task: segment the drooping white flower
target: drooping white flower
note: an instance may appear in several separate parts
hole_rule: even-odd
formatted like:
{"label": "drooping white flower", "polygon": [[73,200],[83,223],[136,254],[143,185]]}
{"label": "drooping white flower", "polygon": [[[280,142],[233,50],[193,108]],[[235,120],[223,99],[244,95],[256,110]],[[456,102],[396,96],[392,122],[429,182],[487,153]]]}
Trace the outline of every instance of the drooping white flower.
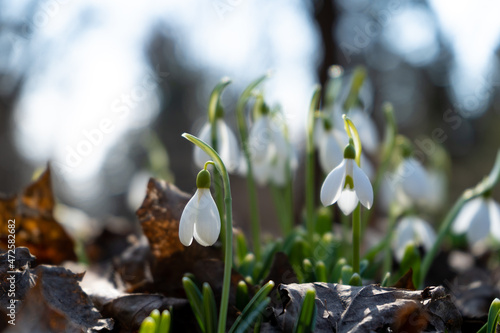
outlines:
{"label": "drooping white flower", "polygon": [[221,227],[221,222],[219,212],[210,192],[210,175],[207,170],[203,170],[198,174],[197,183],[198,189],[186,205],[181,215],[179,227],[179,237],[182,244],[186,246],[190,246],[193,238],[202,246],[211,246],[217,241]]}
{"label": "drooping white flower", "polygon": [[436,235],[431,225],[421,218],[414,216],[406,216],[399,221],[394,234],[394,239],[392,244],[396,258],[400,263],[403,258],[407,246],[412,243],[416,245],[422,245],[426,251],[430,250],[436,239]]}
{"label": "drooping white flower", "polygon": [[[217,134],[217,144],[218,146],[216,150],[224,163],[228,172],[234,172],[238,167],[240,159],[240,152],[237,139],[232,130],[227,125],[223,119],[221,118],[216,120]],[[200,148],[196,146],[194,150],[194,160],[196,165],[201,168],[203,167],[205,162],[211,158]],[[202,128],[198,137],[203,141],[210,145],[211,145],[211,141],[212,132],[210,123],[206,123]]]}
{"label": "drooping white flower", "polygon": [[500,242],[500,205],[491,198],[478,197],[469,201],[464,205],[453,223],[452,229],[454,233],[459,234],[467,233],[466,234],[468,242],[473,245],[485,239],[490,233],[496,239]]}
{"label": "drooping white flower", "polygon": [[352,146],[348,145],[344,152],[344,159],[339,165],[328,174],[322,186],[320,196],[321,201],[324,206],[328,206],[338,202],[340,208],[345,215],[351,214],[359,202],[369,210],[373,203],[373,189],[368,177],[356,163],[354,159],[355,154]]}
{"label": "drooping white flower", "polygon": [[388,172],[382,180],[380,191],[380,202],[383,208],[387,211],[391,203],[396,202],[401,208],[409,208],[413,205],[418,204],[425,204],[425,202],[428,198],[429,186],[429,182],[427,172],[421,164],[415,159],[411,157],[403,159],[394,172]]}
{"label": "drooping white flower", "polygon": [[[290,145],[287,141],[280,126],[274,122],[267,113],[258,118],[250,130],[248,141],[248,146],[252,163],[253,171],[253,175],[256,181],[260,186],[270,182],[276,185],[281,186],[285,184],[286,180],[287,167],[294,168],[294,158],[293,151]],[[246,167],[241,170],[246,172]]]}

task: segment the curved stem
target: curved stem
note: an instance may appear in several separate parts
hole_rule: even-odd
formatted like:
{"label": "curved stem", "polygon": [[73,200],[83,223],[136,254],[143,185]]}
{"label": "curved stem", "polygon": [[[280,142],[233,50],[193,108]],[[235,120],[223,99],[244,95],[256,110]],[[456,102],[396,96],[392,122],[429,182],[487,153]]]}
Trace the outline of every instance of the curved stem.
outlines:
{"label": "curved stem", "polygon": [[253,176],[253,170],[250,153],[248,147],[248,134],[244,112],[246,103],[251,96],[254,89],[270,75],[266,74],[251,83],[243,92],[238,100],[236,107],[237,123],[242,143],[243,151],[247,165],[247,184],[250,203],[251,227],[253,248],[257,262],[260,262],[261,258],[260,230],[259,217],[259,211],[257,203],[257,198],[255,182]]}
{"label": "curved stem", "polygon": [[[383,178],[388,168],[395,145],[396,142],[397,126],[392,105],[389,103],[385,103],[383,106],[384,114],[386,118],[387,123],[384,144],[383,157],[376,174],[375,179],[373,186],[373,191],[375,195],[377,195]],[[366,228],[371,215],[372,210],[368,210],[364,215],[362,221],[362,234]]]}
{"label": "curved stem", "polygon": [[[222,108],[220,104],[220,98],[223,91],[231,82],[230,78],[225,77],[216,85],[211,94],[208,105],[208,118],[210,123],[211,131],[211,146],[215,149],[213,150],[218,150],[217,121],[220,115],[216,114]],[[222,226],[221,231],[221,239],[225,238],[226,231],[225,227],[223,209],[224,203],[224,199],[221,185],[219,179],[217,169],[214,172],[214,188],[215,200],[220,216]],[[225,249],[225,242],[222,242],[223,251]]]}
{"label": "curved stem", "polygon": [[198,138],[185,132],[182,136],[199,147],[208,154],[215,163],[215,167],[219,172],[223,180],[223,184],[225,197],[225,224],[226,228],[225,241],[224,271],[222,295],[221,298],[219,318],[218,329],[218,333],[225,333],[230,288],[232,264],[232,240],[233,236],[232,227],[232,202],[229,177],[228,173],[224,164],[220,157],[214,149]]}
{"label": "curved stem", "polygon": [[315,204],[314,181],[314,141],[313,134],[315,115],[316,111],[319,107],[321,89],[321,85],[316,85],[314,88],[313,96],[311,100],[307,122],[307,134],[306,141],[307,139],[306,152],[306,225],[309,241],[312,242],[314,233],[315,223]]}
{"label": "curved stem", "polygon": [[445,218],[438,232],[437,238],[432,247],[426,254],[422,262],[418,284],[422,288],[426,276],[435,256],[436,256],[445,237],[447,235],[452,224],[459,212],[465,203],[493,189],[500,179],[500,151],[499,149],[494,165],[490,174],[481,181],[475,188],[466,190],[454,205]]}

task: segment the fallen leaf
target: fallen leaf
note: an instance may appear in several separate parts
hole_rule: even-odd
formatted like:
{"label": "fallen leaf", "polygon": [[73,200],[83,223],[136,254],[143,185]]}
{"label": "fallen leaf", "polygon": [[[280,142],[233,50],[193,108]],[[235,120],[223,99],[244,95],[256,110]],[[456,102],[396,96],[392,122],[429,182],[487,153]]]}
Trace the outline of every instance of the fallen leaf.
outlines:
{"label": "fallen leaf", "polygon": [[430,287],[422,291],[414,291],[391,288],[384,288],[377,285],[371,285],[360,287],[336,284],[318,283],[280,285],[280,292],[284,310],[281,314],[276,312],[277,320],[282,330],[288,332],[293,330],[293,326],[300,312],[303,297],[309,288],[314,288],[316,292],[316,302],[317,312],[315,332],[381,332],[390,328],[396,332],[401,331],[410,327],[416,332],[429,332],[436,331],[460,332],[462,320],[458,311],[442,287]]}
{"label": "fallen leaf", "polygon": [[11,333],[18,332],[90,332],[113,328],[112,320],[102,318],[90,299],[78,285],[85,273],[75,274],[62,267],[39,265],[32,272],[36,277],[36,285],[28,292],[16,317],[16,325],[8,328],[7,332]]}
{"label": "fallen leaf", "polygon": [[416,289],[413,283],[413,271],[411,267],[395,284],[390,287],[397,288],[399,288],[411,290],[416,290]]}
{"label": "fallen leaf", "polygon": [[64,229],[53,217],[54,199],[51,184],[50,169],[47,169],[35,182],[28,186],[21,196],[16,196],[0,198],[0,249],[5,252],[8,248],[8,238],[9,232],[7,220],[15,220],[15,235],[16,247],[26,247],[37,257],[37,263],[52,264],[59,264],[67,260],[76,261],[76,256],[74,250],[74,243]]}

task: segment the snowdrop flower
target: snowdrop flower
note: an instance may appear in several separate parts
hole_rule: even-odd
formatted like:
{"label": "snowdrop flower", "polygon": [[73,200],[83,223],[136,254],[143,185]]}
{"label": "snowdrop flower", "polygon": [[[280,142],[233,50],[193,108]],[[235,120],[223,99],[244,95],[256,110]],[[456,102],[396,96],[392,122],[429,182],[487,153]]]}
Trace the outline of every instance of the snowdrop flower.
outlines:
{"label": "snowdrop flower", "polygon": [[429,192],[429,182],[427,172],[421,164],[417,160],[412,157],[405,157],[393,173],[388,172],[382,181],[380,196],[380,203],[387,212],[391,202],[397,202],[402,208],[409,208],[416,203],[423,204],[425,203]]}
{"label": "snowdrop flower", "polygon": [[204,168],[198,175],[196,180],[197,190],[193,196],[186,205],[180,219],[179,230],[179,237],[182,244],[186,246],[190,246],[193,238],[202,246],[212,246],[217,240],[220,232],[221,222],[219,212],[210,192],[210,173]]}
{"label": "snowdrop flower", "polygon": [[[231,172],[235,171],[238,167],[240,159],[240,152],[237,139],[235,135],[222,118],[218,118],[216,121],[217,139],[217,143],[218,147],[214,147],[224,163],[228,171]],[[206,161],[210,159],[208,155],[200,148],[196,146],[194,150],[194,159],[195,163],[198,167],[203,168]],[[198,137],[203,141],[211,145],[212,128],[210,123],[206,123],[202,128]]]}
{"label": "snowdrop flower", "polygon": [[323,205],[328,206],[337,202],[340,208],[345,215],[350,214],[355,209],[359,202],[369,210],[373,203],[373,188],[366,174],[358,166],[355,161],[355,151],[353,146],[350,144],[345,147],[343,161],[334,169],[328,174],[322,186],[320,196]]}
{"label": "snowdrop flower", "polygon": [[[270,182],[280,186],[285,185],[286,179],[286,173],[287,163],[289,163],[292,170],[294,167],[294,154],[290,145],[287,141],[282,131],[279,127],[271,118],[267,112],[257,119],[257,120],[250,130],[248,142],[252,162],[254,178],[260,186]],[[241,170],[246,173],[246,167]]]}
{"label": "snowdrop flower", "polygon": [[479,197],[469,201],[464,205],[453,223],[452,229],[454,233],[459,234],[465,233],[469,242],[473,245],[479,242],[485,238],[491,233],[493,237],[500,241],[500,205],[490,197]]}
{"label": "snowdrop flower", "polygon": [[408,216],[401,219],[396,227],[394,236],[393,247],[396,259],[400,262],[402,261],[406,248],[409,244],[422,245],[426,251],[430,250],[436,239],[436,235],[430,224],[422,219],[415,216]]}

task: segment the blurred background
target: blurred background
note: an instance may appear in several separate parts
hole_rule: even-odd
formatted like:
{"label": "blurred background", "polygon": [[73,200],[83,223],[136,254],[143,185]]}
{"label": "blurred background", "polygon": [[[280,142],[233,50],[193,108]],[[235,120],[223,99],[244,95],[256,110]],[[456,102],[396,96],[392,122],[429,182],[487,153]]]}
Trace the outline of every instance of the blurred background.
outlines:
{"label": "blurred background", "polygon": [[[379,132],[383,133],[382,102],[393,102],[400,131],[406,135],[425,153],[425,143],[438,133],[451,157],[450,199],[454,200],[463,189],[478,182],[490,169],[500,142],[500,26],[498,1],[435,0],[423,1],[397,0],[371,2],[366,0],[309,1],[289,0],[215,0],[205,1],[165,0],[161,1],[3,0],[0,4],[0,193],[17,193],[30,182],[33,172],[50,161],[58,200],[97,219],[120,215],[133,221],[133,213],[144,197],[148,176],[167,178],[186,192],[194,192],[197,169],[192,162],[192,146],[180,136],[183,132],[197,133],[206,120],[207,103],[211,90],[222,77],[229,76],[233,81],[222,97],[229,125],[235,128],[234,109],[237,97],[251,81],[272,68],[273,76],[265,85],[265,96],[271,105],[282,105],[300,161],[305,137],[305,119],[314,84],[327,82],[329,66],[339,64],[348,72],[357,65],[366,65],[371,86],[371,111]],[[248,218],[245,180],[235,176],[232,182],[236,204],[241,208],[235,216],[243,225]],[[303,179],[298,174],[296,193],[302,193]],[[266,201],[267,192],[262,188],[261,201]]]}

